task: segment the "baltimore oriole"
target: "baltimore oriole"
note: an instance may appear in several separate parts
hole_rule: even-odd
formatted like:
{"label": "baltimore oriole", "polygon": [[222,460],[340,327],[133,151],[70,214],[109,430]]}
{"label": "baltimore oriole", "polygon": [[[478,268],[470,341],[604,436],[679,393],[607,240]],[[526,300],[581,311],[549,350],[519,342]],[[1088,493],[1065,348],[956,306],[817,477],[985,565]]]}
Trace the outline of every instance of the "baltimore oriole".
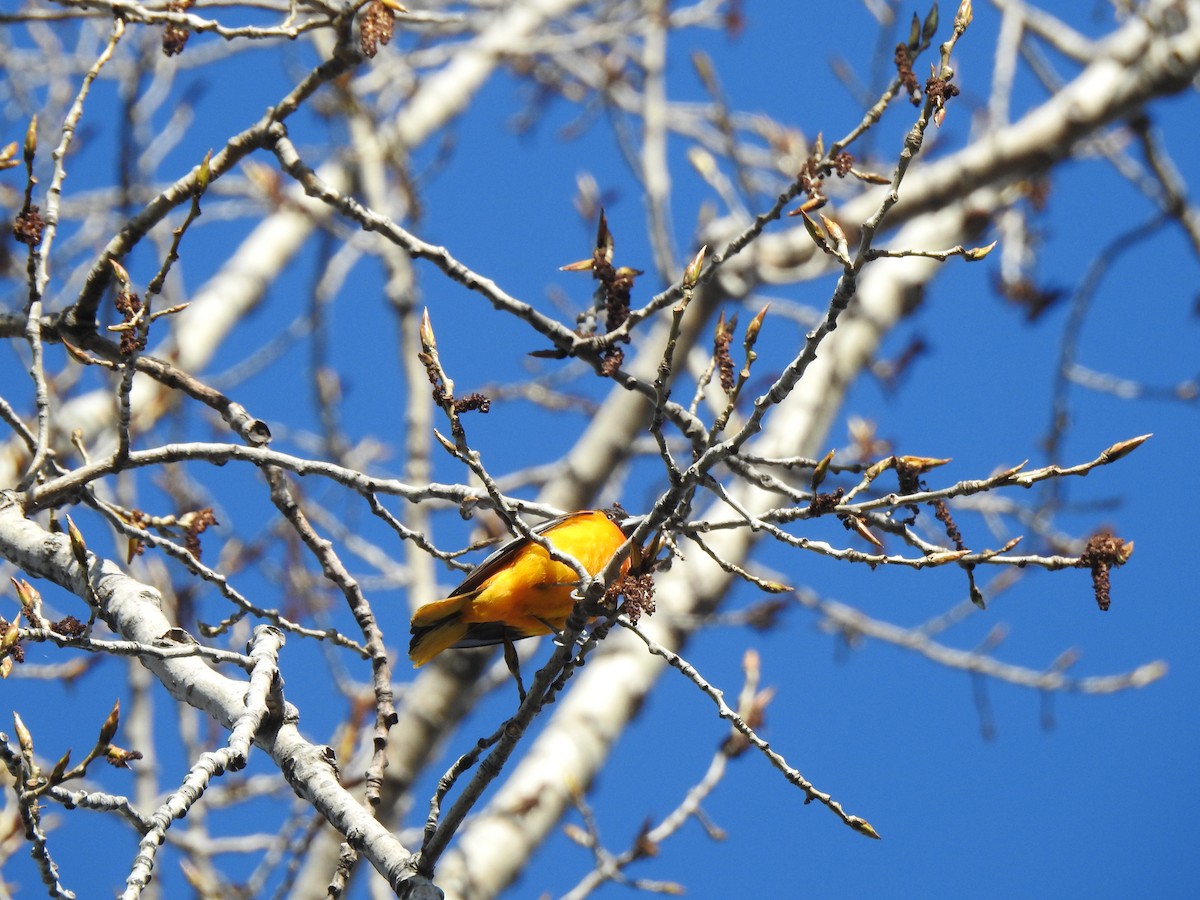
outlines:
{"label": "baltimore oriole", "polygon": [[[580,579],[569,565],[552,560],[544,547],[522,536],[506,543],[474,569],[446,599],[421,605],[412,616],[409,656],[418,668],[446,649],[482,646],[562,630],[574,605],[571,594]],[[558,550],[577,559],[591,576],[601,572],[627,538],[611,514],[597,509],[571,513],[555,518],[534,529]],[[628,559],[622,569],[623,573],[630,567]]]}

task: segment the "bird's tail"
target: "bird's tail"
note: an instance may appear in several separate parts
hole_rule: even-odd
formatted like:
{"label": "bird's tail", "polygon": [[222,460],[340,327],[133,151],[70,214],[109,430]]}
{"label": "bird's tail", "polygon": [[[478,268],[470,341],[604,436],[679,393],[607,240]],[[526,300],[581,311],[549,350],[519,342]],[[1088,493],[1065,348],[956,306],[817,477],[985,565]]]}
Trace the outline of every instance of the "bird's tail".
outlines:
{"label": "bird's tail", "polygon": [[475,591],[450,597],[441,601],[424,605],[415,613],[411,621],[411,636],[409,655],[415,667],[420,667],[441,652],[455,645],[466,636],[469,626],[461,617],[463,605],[479,592]]}
{"label": "bird's tail", "polygon": [[419,628],[413,627],[409,651],[409,656],[415,667],[419,668],[439,653],[455,645],[464,638],[468,630],[468,625],[455,616],[432,625]]}

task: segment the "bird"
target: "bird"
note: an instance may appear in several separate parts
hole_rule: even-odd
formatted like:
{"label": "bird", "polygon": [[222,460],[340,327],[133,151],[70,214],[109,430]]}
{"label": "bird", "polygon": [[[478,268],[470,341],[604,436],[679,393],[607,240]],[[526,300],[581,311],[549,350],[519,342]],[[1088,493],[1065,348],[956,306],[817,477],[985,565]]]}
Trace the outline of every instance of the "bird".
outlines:
{"label": "bird", "polygon": [[[412,614],[409,657],[417,669],[445,650],[490,645],[562,630],[575,604],[571,595],[580,580],[572,566],[551,559],[545,548],[527,537],[517,537],[502,546],[473,570],[445,599],[424,604]],[[532,530],[561,552],[575,558],[591,576],[601,572],[627,538],[619,524],[620,513],[602,510],[581,510],[552,519]],[[626,559],[621,571],[625,573],[631,563]]]}

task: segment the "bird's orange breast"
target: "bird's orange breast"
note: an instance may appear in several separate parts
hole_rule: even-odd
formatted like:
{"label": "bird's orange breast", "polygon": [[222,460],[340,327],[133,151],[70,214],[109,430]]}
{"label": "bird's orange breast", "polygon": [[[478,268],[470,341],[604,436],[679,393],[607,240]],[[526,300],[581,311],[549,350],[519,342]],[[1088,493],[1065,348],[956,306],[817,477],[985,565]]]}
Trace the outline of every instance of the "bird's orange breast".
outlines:
{"label": "bird's orange breast", "polygon": [[[574,604],[571,595],[579,581],[576,571],[569,565],[552,560],[545,548],[530,539],[517,538],[488,558],[446,599],[423,605],[412,616],[413,637],[409,655],[418,666],[449,647],[478,645],[546,633],[563,628]],[[569,515],[540,532],[554,548],[577,559],[590,576],[600,573],[626,539],[622,531],[604,512],[594,510]]]}

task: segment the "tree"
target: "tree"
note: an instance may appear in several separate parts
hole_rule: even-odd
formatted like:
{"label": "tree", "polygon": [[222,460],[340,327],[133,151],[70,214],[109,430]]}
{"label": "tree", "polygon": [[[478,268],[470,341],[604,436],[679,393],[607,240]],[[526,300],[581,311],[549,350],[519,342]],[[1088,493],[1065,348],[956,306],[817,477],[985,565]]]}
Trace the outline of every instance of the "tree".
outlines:
{"label": "tree", "polygon": [[[902,781],[862,720],[839,736],[834,713],[855,701],[804,696],[787,649],[886,643],[971,678],[981,729],[995,731],[990,682],[1041,696],[1122,691],[1159,680],[1165,664],[1118,652],[1102,674],[1075,675],[1075,650],[1009,663],[996,606],[1009,602],[1024,634],[1062,615],[1065,635],[1094,629],[1095,606],[1119,616],[1135,542],[1170,541],[1137,489],[1156,441],[1179,464],[1172,424],[1198,392],[1165,358],[1187,352],[1186,276],[1200,242],[1199,220],[1170,153],[1195,112],[1200,2],[1115,3],[1108,18],[1069,22],[1015,0],[939,12],[877,2],[812,23],[804,4],[537,1],[441,4],[60,0],[6,13],[5,204],[15,225],[5,261],[3,452],[0,546],[13,585],[3,615],[3,672],[15,722],[0,744],[6,766],[6,878],[59,894],[125,880],[125,896],[180,891],[177,869],[199,896],[327,895],[352,889],[486,898],[506,889],[548,840],[585,847],[552,877],[578,898],[614,880],[670,892],[665,873],[694,891],[780,893],[796,862],[783,849],[840,832],[856,837],[844,868],[814,875],[847,884],[869,838],[931,830],[918,805],[886,828],[854,789],[876,769]],[[529,534],[544,517],[618,501],[636,515],[627,547],[594,579],[581,569],[576,611],[556,639],[518,643],[523,694],[494,648],[448,651],[415,673],[404,656],[411,608],[445,595],[485,545]],[[751,834],[776,867],[679,878],[673,848],[720,836],[706,814],[739,756],[772,778],[771,802],[810,806],[780,835],[762,808],[722,827]],[[894,662],[872,659],[864,715],[892,718]],[[706,700],[670,722],[636,720],[654,690]],[[1119,321],[1097,311],[1129,269],[1145,296]],[[811,759],[851,747],[856,764],[836,788],[813,771]],[[611,771],[616,742],[633,729],[643,753]],[[818,28],[842,56],[831,79],[813,48]],[[987,810],[949,825],[969,837],[990,830]],[[585,231],[565,233],[568,181]],[[1114,398],[1142,400],[1136,414],[1101,413]],[[1126,489],[1132,511],[1088,506]],[[1003,777],[985,758],[970,765],[982,779]],[[608,849],[607,826],[626,835],[621,851]],[[1158,354],[1136,339],[1147,318]],[[718,743],[698,757],[689,733]],[[1090,357],[1083,326],[1104,334]],[[65,748],[92,744],[82,763]]]}

